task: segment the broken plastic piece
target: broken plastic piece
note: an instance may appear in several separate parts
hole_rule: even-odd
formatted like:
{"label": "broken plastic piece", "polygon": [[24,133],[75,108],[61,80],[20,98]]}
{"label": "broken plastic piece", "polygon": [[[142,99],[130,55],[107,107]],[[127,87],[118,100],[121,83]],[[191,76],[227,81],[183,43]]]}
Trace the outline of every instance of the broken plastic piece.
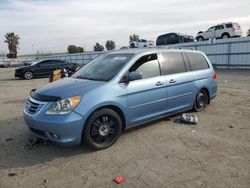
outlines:
{"label": "broken plastic piece", "polygon": [[118,184],[120,184],[124,182],[125,181],[125,177],[123,176],[117,176],[112,180]]}

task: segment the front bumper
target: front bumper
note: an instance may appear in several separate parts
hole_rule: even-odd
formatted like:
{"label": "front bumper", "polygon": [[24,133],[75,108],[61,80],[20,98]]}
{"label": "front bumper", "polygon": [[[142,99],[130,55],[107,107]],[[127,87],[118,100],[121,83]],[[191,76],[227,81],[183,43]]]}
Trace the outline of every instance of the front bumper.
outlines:
{"label": "front bumper", "polygon": [[[32,134],[40,138],[51,141],[60,145],[65,146],[70,146],[77,145],[81,143],[81,138],[83,129],[85,122],[85,118],[82,116],[74,112],[69,113],[71,114],[63,115],[48,115],[44,114],[36,116],[33,116],[29,114],[24,110],[24,119],[30,130]],[[54,134],[58,135],[58,139],[53,136]]]}
{"label": "front bumper", "polygon": [[22,77],[22,76],[21,72],[15,72],[15,77]]}

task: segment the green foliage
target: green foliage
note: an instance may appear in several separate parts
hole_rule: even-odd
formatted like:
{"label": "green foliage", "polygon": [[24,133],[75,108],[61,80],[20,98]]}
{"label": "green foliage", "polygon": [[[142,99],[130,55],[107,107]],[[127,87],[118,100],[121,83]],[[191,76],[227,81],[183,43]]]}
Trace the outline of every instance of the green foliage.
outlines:
{"label": "green foliage", "polygon": [[81,47],[80,47],[73,45],[69,45],[67,48],[69,54],[76,53],[80,53],[84,52],[84,49]]}
{"label": "green foliage", "polygon": [[19,44],[20,37],[13,32],[8,32],[10,33],[6,33],[5,36],[5,40],[4,42],[8,44],[9,53],[8,56],[10,58],[16,58],[17,52],[17,47]]}
{"label": "green foliage", "polygon": [[97,42],[94,46],[94,51],[103,51],[104,49],[104,47]]}
{"label": "green foliage", "polygon": [[131,35],[129,37],[129,42],[138,41],[139,39],[139,35],[135,34]]}
{"label": "green foliage", "polygon": [[19,43],[20,37],[13,32],[10,32],[5,34],[5,40],[6,38],[5,43],[6,43],[10,45],[16,45],[16,47]]}
{"label": "green foliage", "polygon": [[250,29],[248,29],[247,34],[247,36],[250,36]]}
{"label": "green foliage", "polygon": [[114,50],[116,46],[114,41],[112,40],[107,40],[105,45],[107,50]]}

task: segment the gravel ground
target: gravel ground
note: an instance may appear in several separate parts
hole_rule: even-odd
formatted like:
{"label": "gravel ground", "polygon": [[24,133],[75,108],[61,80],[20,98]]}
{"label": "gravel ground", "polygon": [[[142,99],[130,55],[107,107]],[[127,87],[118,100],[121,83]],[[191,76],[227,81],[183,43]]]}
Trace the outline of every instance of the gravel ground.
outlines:
{"label": "gravel ground", "polygon": [[[22,116],[22,109],[30,90],[41,86],[47,83],[49,79],[20,80],[13,78],[14,68],[0,69],[0,188],[31,187],[91,187],[174,187],[188,187],[192,188],[197,187],[224,187],[229,188],[241,187],[250,188],[250,71],[231,70],[217,71],[218,89],[218,95],[204,112],[195,113],[200,119],[199,125],[181,125],[168,118],[132,129],[123,133],[117,143],[108,149],[100,151],[93,151],[83,146],[67,148],[62,148],[50,143],[40,143],[33,147],[26,147],[28,140],[32,137],[29,133]],[[111,180],[118,175],[126,176],[126,181],[119,186]]]}

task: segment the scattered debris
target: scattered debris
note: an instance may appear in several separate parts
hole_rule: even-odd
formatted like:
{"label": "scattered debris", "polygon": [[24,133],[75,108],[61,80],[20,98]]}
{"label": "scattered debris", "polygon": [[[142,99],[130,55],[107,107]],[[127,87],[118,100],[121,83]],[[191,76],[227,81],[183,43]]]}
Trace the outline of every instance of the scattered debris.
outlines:
{"label": "scattered debris", "polygon": [[197,131],[193,130],[192,129],[192,133],[195,133]]}
{"label": "scattered debris", "polygon": [[21,149],[25,149],[27,148],[29,150],[33,150],[38,148],[41,144],[48,145],[47,141],[44,140],[40,138],[31,138],[33,139],[29,139],[27,144],[26,145],[21,147]]}
{"label": "scattered debris", "polygon": [[10,177],[17,176],[17,173],[10,172],[12,173],[8,173],[9,178]]}
{"label": "scattered debris", "polygon": [[45,183],[48,183],[48,180],[46,179],[45,178],[43,182]]}
{"label": "scattered debris", "polygon": [[166,155],[165,158],[168,159],[168,155]]}
{"label": "scattered debris", "polygon": [[194,124],[195,125],[199,123],[199,120],[197,116],[196,115],[188,114],[183,114],[179,117],[181,118],[176,119],[175,122],[178,123],[190,124]]}
{"label": "scattered debris", "polygon": [[232,126],[227,126],[230,128],[235,128]]}
{"label": "scattered debris", "polygon": [[174,118],[168,117],[164,118],[165,121],[170,121]]}
{"label": "scattered debris", "polygon": [[4,141],[8,142],[14,140],[13,138],[8,138]]}
{"label": "scattered debris", "polygon": [[125,181],[125,177],[123,176],[117,176],[112,180],[118,184],[120,184],[124,182]]}

